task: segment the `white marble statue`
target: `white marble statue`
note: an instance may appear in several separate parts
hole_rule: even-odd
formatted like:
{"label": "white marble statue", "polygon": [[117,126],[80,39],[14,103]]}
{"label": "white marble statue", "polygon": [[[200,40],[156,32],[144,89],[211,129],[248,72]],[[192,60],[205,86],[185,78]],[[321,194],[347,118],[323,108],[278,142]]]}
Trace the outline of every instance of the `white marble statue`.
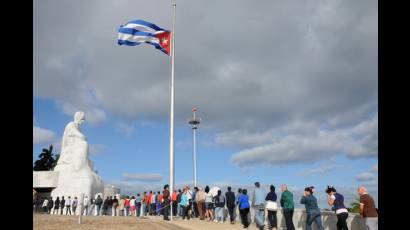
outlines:
{"label": "white marble statue", "polygon": [[85,118],[84,112],[76,112],[74,116],[74,121],[68,123],[65,128],[62,141],[60,157],[54,170],[59,172],[59,176],[57,186],[52,192],[51,197],[63,196],[66,197],[70,196],[79,198],[82,192],[85,196],[92,197],[97,193],[103,192],[103,184],[101,178],[95,173],[91,162],[88,157],[89,153],[89,146],[86,138],[80,129],[80,125],[84,122]]}

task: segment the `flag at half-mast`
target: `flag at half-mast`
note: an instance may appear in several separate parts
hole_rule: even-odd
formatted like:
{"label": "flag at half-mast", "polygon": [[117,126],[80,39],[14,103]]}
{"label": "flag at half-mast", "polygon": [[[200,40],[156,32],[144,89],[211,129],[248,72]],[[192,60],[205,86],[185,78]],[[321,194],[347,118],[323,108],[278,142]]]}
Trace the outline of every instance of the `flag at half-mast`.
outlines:
{"label": "flag at half-mast", "polygon": [[161,28],[152,23],[142,20],[132,20],[125,24],[126,25],[121,25],[118,31],[118,45],[125,45],[134,46],[138,45],[142,43],[147,43],[153,45],[155,48],[160,50],[168,55],[170,54],[170,46],[171,42],[170,38],[171,32],[167,30]]}

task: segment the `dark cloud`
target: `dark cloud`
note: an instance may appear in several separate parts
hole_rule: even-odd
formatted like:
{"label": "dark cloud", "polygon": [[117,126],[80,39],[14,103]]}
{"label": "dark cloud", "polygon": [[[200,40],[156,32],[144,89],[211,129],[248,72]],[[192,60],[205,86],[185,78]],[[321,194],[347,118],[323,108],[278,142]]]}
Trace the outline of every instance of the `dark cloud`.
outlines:
{"label": "dark cloud", "polygon": [[[177,5],[176,46],[176,110],[175,119],[178,126],[184,124],[193,105],[198,106],[203,121],[201,126],[219,133],[217,143],[232,144],[226,134],[247,133],[256,140],[242,139],[243,147],[269,150],[276,137],[270,136],[276,129],[298,123],[319,126],[318,132],[303,136],[299,130],[284,132],[282,139],[293,145],[287,149],[301,148],[302,152],[311,151],[316,152],[319,158],[327,154],[324,150],[334,150],[334,146],[318,138],[321,131],[336,135],[324,139],[339,137],[341,130],[372,121],[377,110],[377,41],[377,2],[369,0],[361,1],[260,1],[256,4],[248,1],[196,1],[178,0]],[[170,58],[148,45],[133,47],[118,46],[116,42],[117,28],[129,20],[139,18],[155,23],[164,28],[171,29],[171,3],[162,1],[57,1],[44,0],[34,2],[34,96],[54,99],[64,113],[72,115],[74,111],[80,109],[86,111],[89,121],[96,123],[105,121],[109,113],[127,120],[168,121],[169,103]],[[359,139],[351,138],[350,149],[345,149],[350,157],[377,156],[372,150],[377,151],[378,135],[374,132],[368,132]],[[298,146],[302,139],[316,143]]]}

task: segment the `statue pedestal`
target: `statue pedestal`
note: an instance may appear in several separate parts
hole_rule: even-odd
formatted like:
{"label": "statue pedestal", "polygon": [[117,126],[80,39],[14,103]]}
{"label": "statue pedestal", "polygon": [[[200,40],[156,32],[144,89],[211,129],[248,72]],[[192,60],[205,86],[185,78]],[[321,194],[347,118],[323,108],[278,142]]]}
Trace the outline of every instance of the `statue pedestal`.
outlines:
{"label": "statue pedestal", "polygon": [[72,198],[77,197],[78,199],[82,193],[89,198],[94,196],[95,194],[103,191],[103,185],[102,181],[100,177],[90,170],[82,170],[80,171],[59,171],[59,175],[58,182],[56,188],[52,192],[52,197],[63,196],[66,198],[69,196]]}

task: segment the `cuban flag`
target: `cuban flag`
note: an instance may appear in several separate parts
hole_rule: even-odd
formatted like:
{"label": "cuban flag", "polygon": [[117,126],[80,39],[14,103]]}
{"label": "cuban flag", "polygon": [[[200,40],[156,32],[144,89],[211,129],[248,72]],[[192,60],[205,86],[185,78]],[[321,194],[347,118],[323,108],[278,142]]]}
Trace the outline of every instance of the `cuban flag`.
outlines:
{"label": "cuban flag", "polygon": [[160,50],[168,55],[170,54],[170,38],[171,32],[163,29],[159,27],[152,23],[141,20],[132,20],[125,24],[126,25],[121,25],[118,31],[118,44],[121,45],[135,46],[144,43],[152,44],[155,48]]}

